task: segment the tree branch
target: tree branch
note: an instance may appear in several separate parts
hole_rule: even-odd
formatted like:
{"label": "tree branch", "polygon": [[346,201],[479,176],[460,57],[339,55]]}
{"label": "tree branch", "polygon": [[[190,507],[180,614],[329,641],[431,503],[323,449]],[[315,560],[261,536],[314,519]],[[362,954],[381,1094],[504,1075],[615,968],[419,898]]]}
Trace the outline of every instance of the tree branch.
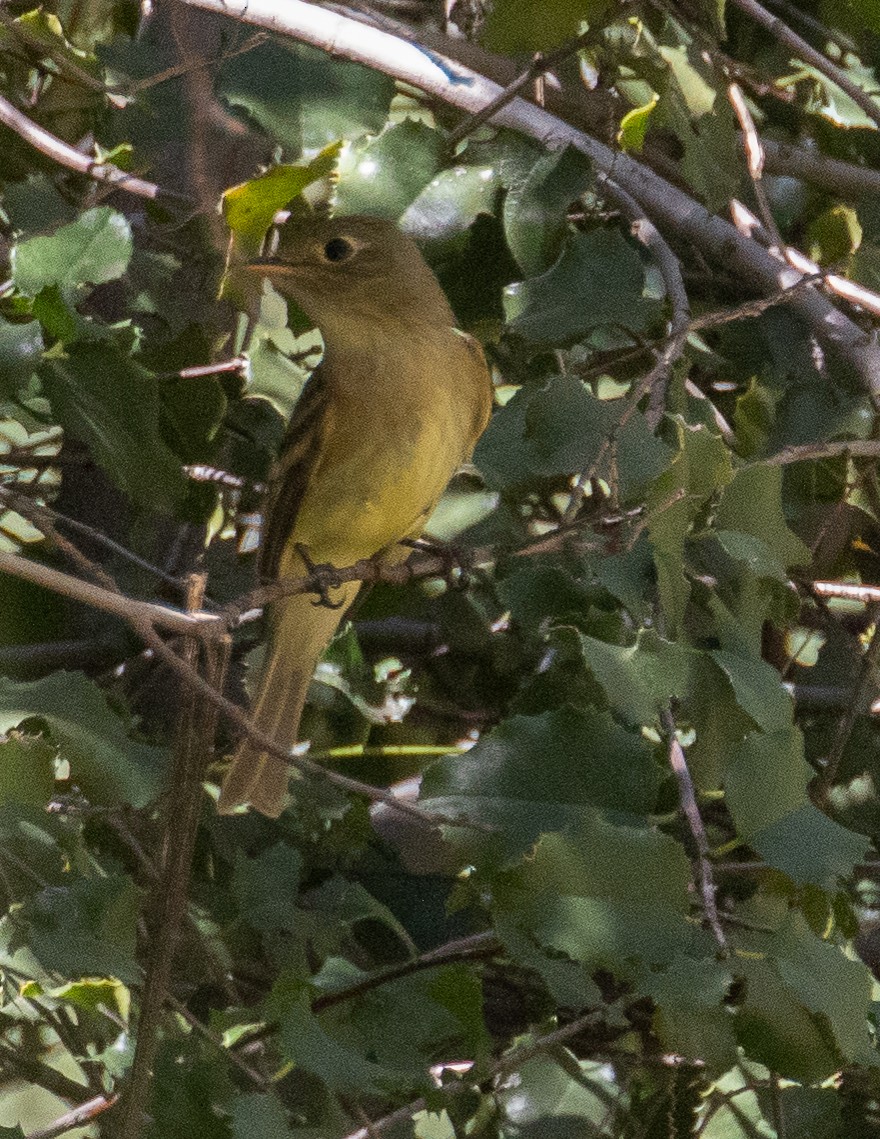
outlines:
{"label": "tree branch", "polygon": [[217,616],[202,612],[190,614],[154,603],[141,601],[93,584],[7,551],[0,551],[0,570],[69,598],[118,617],[125,621],[144,620],[155,626],[183,635],[196,633],[203,638],[222,636],[225,632],[225,626]]}
{"label": "tree branch", "polygon": [[0,122],[14,132],[28,144],[60,165],[107,185],[152,200],[162,197],[188,201],[186,197],[125,172],[111,163],[101,163],[82,153],[44,129],[15,108],[5,97],[0,96]]}
{"label": "tree branch", "polygon": [[834,64],[827,56],[813,48],[810,44],[755,0],[731,0],[732,4],[764,28],[780,43],[791,51],[799,58],[821,72],[852,99],[876,125],[880,128],[880,105],[864,90],[852,81],[843,69]]}
{"label": "tree branch", "polygon": [[711,930],[721,953],[726,957],[729,951],[726,938],[720,921],[716,900],[716,889],[713,877],[708,839],[700,812],[695,790],[683,749],[677,738],[675,721],[671,710],[665,710],[660,717],[667,736],[669,763],[678,784],[680,807],[697,849],[695,860],[697,883],[701,898],[705,919]]}
{"label": "tree branch", "polygon": [[[487,1080],[496,1079],[514,1071],[536,1056],[563,1043],[588,1028],[596,1015],[595,1010],[591,1010],[584,1015],[554,1031],[539,1036],[530,1043],[515,1049],[492,1064],[486,1075]],[[426,1099],[420,1098],[348,1135],[344,1139],[375,1139],[392,1127],[427,1109]]]}
{"label": "tree branch", "polygon": [[115,1095],[101,1095],[88,1100],[59,1117],[47,1127],[29,1132],[27,1139],[52,1139],[74,1129],[84,1127],[95,1120],[115,1104],[119,1098]]}
{"label": "tree branch", "polygon": [[[537,140],[551,150],[570,145],[587,155],[601,174],[613,176],[615,183],[637,201],[658,228],[666,228],[682,242],[693,244],[708,257],[724,264],[760,291],[776,290],[799,281],[800,273],[780,263],[756,243],[741,236],[729,222],[710,214],[691,197],[627,155],[619,153],[539,107],[518,97],[501,109],[492,121]],[[287,35],[334,54],[388,74],[472,115],[478,112],[503,93],[503,88],[474,71],[422,47],[357,20],[296,0],[186,0],[183,2]],[[808,323],[822,342],[836,350],[851,366],[876,405],[880,407],[880,347],[875,336],[865,332],[816,291],[792,299],[791,307]]]}

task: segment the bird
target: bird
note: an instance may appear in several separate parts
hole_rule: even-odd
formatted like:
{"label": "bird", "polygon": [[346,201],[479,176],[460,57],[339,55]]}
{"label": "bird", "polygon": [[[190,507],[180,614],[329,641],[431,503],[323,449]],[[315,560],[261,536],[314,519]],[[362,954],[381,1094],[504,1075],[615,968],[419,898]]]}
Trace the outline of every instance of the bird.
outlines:
{"label": "bird", "polygon": [[[325,352],[297,402],[269,482],[259,569],[262,580],[300,579],[313,563],[342,567],[367,558],[389,566],[404,560],[411,550],[403,542],[420,537],[452,474],[468,460],[490,417],[493,382],[480,344],[460,329],[441,286],[414,241],[388,220],[361,215],[293,217],[282,227],[276,254],[245,263],[245,272],[258,274],[309,317],[322,334]],[[314,669],[362,585],[358,581],[341,584],[334,607],[301,593],[270,603],[267,616],[267,647],[250,710],[253,725],[288,751],[298,742],[299,725]],[[217,810],[230,814],[246,804],[269,817],[278,817],[286,807],[292,767],[246,738],[237,747],[221,787]]]}

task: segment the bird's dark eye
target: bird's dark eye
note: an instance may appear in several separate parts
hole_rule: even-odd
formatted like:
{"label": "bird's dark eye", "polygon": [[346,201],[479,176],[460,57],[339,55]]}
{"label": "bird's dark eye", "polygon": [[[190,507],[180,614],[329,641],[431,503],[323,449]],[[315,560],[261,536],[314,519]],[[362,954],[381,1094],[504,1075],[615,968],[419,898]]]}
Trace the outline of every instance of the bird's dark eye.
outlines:
{"label": "bird's dark eye", "polygon": [[330,239],[323,248],[323,253],[327,261],[338,263],[347,259],[354,253],[355,249],[354,245],[346,239],[341,237]]}

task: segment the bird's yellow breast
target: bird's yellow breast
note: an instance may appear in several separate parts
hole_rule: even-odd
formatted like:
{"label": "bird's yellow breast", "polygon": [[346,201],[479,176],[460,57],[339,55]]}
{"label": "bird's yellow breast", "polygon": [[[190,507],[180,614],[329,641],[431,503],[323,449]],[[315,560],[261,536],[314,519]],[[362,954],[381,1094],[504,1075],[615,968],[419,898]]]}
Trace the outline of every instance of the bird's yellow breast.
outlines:
{"label": "bird's yellow breast", "polygon": [[[294,547],[298,542],[308,546],[312,559],[342,565],[382,552],[407,537],[419,535],[455,469],[468,458],[488,414],[490,382],[479,353],[451,328],[435,326],[413,338],[400,329],[378,329],[367,339],[360,336],[357,349],[327,348],[322,379],[329,389],[321,449],[299,509],[294,529],[279,568],[282,575],[301,573],[302,565]],[[482,367],[485,383],[475,383],[474,371]]]}

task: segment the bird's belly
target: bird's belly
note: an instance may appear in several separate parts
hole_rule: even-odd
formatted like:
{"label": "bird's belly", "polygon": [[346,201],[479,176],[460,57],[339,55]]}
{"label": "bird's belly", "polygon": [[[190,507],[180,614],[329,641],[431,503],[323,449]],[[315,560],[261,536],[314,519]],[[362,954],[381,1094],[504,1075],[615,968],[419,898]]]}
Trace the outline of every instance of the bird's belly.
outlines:
{"label": "bird's belly", "polygon": [[[374,555],[404,538],[419,534],[454,471],[464,458],[462,440],[466,435],[461,426],[462,410],[440,395],[428,415],[397,405],[380,416],[374,406],[368,418],[353,416],[338,424],[333,457],[325,463],[333,472],[316,469],[299,510],[292,540],[307,546],[313,560],[343,565]],[[281,572],[301,573],[301,564],[288,568],[282,564]]]}

